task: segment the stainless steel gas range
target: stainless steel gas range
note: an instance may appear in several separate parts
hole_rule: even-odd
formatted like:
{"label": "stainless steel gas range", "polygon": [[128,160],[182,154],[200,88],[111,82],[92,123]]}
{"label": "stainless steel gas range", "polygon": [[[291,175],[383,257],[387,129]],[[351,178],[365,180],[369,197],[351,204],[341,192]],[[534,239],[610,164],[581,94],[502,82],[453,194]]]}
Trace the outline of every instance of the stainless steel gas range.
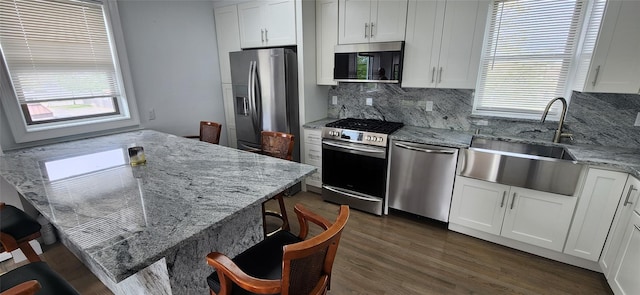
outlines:
{"label": "stainless steel gas range", "polygon": [[322,177],[323,181],[322,192],[323,199],[330,202],[349,205],[353,208],[379,215],[383,213],[387,179],[388,135],[402,127],[402,123],[368,119],[358,119],[348,118],[329,123],[323,128],[322,137]]}

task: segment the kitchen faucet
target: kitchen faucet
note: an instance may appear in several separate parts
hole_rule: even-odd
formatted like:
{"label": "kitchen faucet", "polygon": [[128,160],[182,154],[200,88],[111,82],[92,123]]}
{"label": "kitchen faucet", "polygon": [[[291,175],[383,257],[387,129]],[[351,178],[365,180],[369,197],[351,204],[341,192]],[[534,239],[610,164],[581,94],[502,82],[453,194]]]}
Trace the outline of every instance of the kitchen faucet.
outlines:
{"label": "kitchen faucet", "polygon": [[544,123],[549,110],[555,101],[560,100],[562,104],[562,111],[560,115],[558,128],[555,132],[553,140],[554,143],[559,143],[562,137],[567,137],[573,139],[572,134],[568,133],[562,133],[562,130],[567,110],[567,103],[565,98],[561,97],[558,97],[551,100],[547,105],[542,115],[541,123]]}

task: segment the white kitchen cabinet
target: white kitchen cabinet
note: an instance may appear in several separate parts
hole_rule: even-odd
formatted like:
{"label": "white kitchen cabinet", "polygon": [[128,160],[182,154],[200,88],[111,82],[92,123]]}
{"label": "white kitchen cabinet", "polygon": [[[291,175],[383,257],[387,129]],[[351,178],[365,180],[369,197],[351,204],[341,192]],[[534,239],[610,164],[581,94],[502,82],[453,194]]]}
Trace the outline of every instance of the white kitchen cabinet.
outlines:
{"label": "white kitchen cabinet", "polygon": [[510,187],[507,185],[498,184],[464,177],[456,177],[450,213],[450,222],[496,235],[500,235],[506,207],[506,198]]}
{"label": "white kitchen cabinet", "polygon": [[229,53],[232,52],[241,50],[240,43],[240,38],[237,8],[236,4],[235,5],[216,8],[214,12],[217,42],[221,76],[222,83],[232,83],[231,78]]}
{"label": "white kitchen cabinet", "polygon": [[411,61],[403,64],[402,87],[445,88],[471,89],[475,87],[490,0],[466,0],[462,1],[444,0],[432,1],[410,0],[408,6],[407,26],[406,30],[404,60]]}
{"label": "white kitchen cabinet", "polygon": [[225,120],[227,133],[228,145],[230,147],[237,148],[237,141],[235,124],[235,120],[234,101],[232,84],[224,83],[222,85],[223,95],[223,99],[225,115]]}
{"label": "white kitchen cabinet", "polygon": [[613,273],[608,280],[610,287],[615,294],[623,295],[640,294],[640,214],[635,210],[631,215],[630,220],[624,225],[624,234],[618,255],[612,269]]}
{"label": "white kitchen cabinet", "polygon": [[317,75],[316,77],[318,85],[338,85],[333,77],[334,61],[335,57],[334,53],[334,49],[338,42],[338,0],[316,0],[316,59]]}
{"label": "white kitchen cabinet", "polygon": [[339,0],[339,44],[346,44],[378,42],[403,41],[405,36],[407,9],[407,0]]}
{"label": "white kitchen cabinet", "polygon": [[456,224],[545,248],[560,251],[564,245],[576,202],[576,197],[566,196],[499,184],[463,177],[457,177],[452,200],[450,223]]}
{"label": "white kitchen cabinet", "polygon": [[584,85],[584,89],[578,89],[586,92],[619,93],[640,93],[640,32],[640,1],[609,0],[607,4],[600,30]]}
{"label": "white kitchen cabinet", "polygon": [[607,235],[612,224],[615,213],[627,179],[626,173],[605,170],[592,168],[589,168],[584,184],[583,188],[579,196],[575,215],[572,223],[564,250],[564,253],[572,255],[593,261],[598,261],[603,248]]}
{"label": "white kitchen cabinet", "polygon": [[640,196],[639,198],[640,181],[634,177],[629,176],[627,180],[626,184],[618,205],[613,223],[610,229],[599,263],[605,276],[609,281],[612,276],[615,269],[614,264],[621,250],[621,247],[626,228],[635,206],[639,206]]}
{"label": "white kitchen cabinet", "polygon": [[314,166],[318,168],[317,172],[314,173],[306,178],[305,182],[307,186],[312,186],[318,188],[322,188],[322,157],[321,134],[321,130],[319,129],[304,128],[304,163]]}
{"label": "white kitchen cabinet", "polygon": [[242,48],[251,48],[296,45],[296,27],[295,0],[270,0],[268,1],[255,1],[239,4],[237,5],[238,11],[240,44]]}

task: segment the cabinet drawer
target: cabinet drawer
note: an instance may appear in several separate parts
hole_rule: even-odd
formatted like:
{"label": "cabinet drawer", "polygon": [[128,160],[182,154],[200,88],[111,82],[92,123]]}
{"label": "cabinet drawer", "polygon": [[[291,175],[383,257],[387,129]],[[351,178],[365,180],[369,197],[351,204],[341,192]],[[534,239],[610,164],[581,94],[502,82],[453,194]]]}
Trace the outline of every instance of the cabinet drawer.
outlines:
{"label": "cabinet drawer", "polygon": [[319,188],[322,187],[322,177],[321,168],[319,167],[317,172],[312,174],[308,176],[307,177],[305,181],[307,185],[309,185],[314,186]]}
{"label": "cabinet drawer", "polygon": [[320,145],[316,145],[306,144],[304,149],[305,163],[308,164],[313,165],[317,167],[321,167],[322,159],[322,150]]}
{"label": "cabinet drawer", "polygon": [[308,144],[321,145],[321,130],[319,129],[304,129],[304,142]]}

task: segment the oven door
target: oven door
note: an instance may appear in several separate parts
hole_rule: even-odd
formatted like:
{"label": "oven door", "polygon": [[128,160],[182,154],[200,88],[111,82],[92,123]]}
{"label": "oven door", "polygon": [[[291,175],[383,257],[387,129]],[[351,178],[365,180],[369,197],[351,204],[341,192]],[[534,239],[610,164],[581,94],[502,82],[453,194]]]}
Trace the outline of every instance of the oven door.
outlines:
{"label": "oven door", "polygon": [[330,140],[324,139],[322,145],[322,171],[323,187],[322,194],[324,199],[331,202],[342,204],[347,204],[357,209],[380,215],[382,214],[384,197],[386,188],[386,178],[387,166],[386,148]]}

